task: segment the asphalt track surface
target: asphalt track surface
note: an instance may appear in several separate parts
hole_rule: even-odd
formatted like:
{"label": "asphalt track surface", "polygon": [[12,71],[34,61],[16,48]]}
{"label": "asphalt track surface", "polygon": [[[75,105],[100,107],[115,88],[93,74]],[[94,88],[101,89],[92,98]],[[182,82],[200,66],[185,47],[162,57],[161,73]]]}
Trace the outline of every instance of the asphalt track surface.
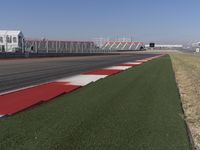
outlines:
{"label": "asphalt track surface", "polygon": [[47,82],[58,79],[67,77],[78,74],[82,72],[88,71],[100,68],[112,66],[118,64],[125,62],[138,60],[150,57],[155,56],[155,54],[129,54],[125,55],[121,55],[101,56],[75,57],[51,58],[34,59],[10,60],[0,60],[0,93],[24,87]]}

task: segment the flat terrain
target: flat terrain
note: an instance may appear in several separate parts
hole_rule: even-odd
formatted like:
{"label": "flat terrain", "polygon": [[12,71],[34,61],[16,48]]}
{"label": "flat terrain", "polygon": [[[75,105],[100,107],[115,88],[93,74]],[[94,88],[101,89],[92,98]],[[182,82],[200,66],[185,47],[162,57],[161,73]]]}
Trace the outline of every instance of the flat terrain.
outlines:
{"label": "flat terrain", "polygon": [[178,84],[180,91],[181,96],[184,109],[186,117],[186,121],[187,121],[193,136],[197,149],[200,150],[200,56],[195,55],[183,54],[172,54],[171,56]]}
{"label": "flat terrain", "polygon": [[149,62],[119,74],[107,78],[80,89],[70,94],[61,97],[47,104],[20,113],[11,117],[0,120],[0,149],[3,150],[41,150],[45,149],[52,150],[58,149],[63,150],[112,150],[186,150],[190,149],[182,112],[179,94],[176,84],[174,74],[171,63],[170,58],[167,56]]}
{"label": "flat terrain", "polygon": [[24,60],[26,59],[18,60],[0,60],[0,92],[11,90],[18,88],[21,88],[25,86],[29,86],[35,84],[46,82],[57,79],[61,78],[66,77],[80,73],[84,71],[87,71],[103,67],[111,66],[117,64],[124,62],[136,60],[156,55],[148,54],[142,54],[144,55],[135,54],[127,55],[129,54],[126,55],[121,55],[103,56],[77,57],[69,58],[71,57],[57,58],[52,58],[34,59],[30,59]]}

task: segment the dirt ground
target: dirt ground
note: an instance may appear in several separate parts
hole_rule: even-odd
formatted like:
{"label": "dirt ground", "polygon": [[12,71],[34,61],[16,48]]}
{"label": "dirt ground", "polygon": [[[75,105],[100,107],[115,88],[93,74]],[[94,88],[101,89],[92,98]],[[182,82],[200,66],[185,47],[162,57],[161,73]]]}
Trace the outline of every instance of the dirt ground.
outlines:
{"label": "dirt ground", "polygon": [[195,145],[198,150],[200,150],[200,56],[195,55],[183,54],[170,54],[170,56],[172,60],[174,70],[176,75],[176,79],[178,84],[185,113],[186,118],[185,118],[190,129],[194,140]]}

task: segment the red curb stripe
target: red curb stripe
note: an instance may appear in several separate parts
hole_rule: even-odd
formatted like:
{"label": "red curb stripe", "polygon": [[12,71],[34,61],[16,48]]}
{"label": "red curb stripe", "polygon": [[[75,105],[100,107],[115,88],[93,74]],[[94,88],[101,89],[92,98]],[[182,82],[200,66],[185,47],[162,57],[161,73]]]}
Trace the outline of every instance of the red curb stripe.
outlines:
{"label": "red curb stripe", "polygon": [[83,74],[90,75],[88,74],[95,75],[108,75],[108,76],[116,74],[122,72],[122,70],[118,70],[104,69],[100,69],[92,71],[91,71],[83,73]]}
{"label": "red curb stripe", "polygon": [[58,96],[65,93],[68,93],[80,87],[81,86],[67,85],[67,83],[61,83],[53,82],[51,83],[50,83],[27,89],[20,91],[7,94],[0,96],[0,114],[9,115],[14,114],[21,111],[31,107],[37,104],[44,102],[49,101]]}

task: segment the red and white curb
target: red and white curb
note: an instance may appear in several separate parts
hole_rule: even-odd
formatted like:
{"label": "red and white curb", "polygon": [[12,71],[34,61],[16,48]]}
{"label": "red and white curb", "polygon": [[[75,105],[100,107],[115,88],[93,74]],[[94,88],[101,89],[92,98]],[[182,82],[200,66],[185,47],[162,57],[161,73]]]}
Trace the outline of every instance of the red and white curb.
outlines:
{"label": "red and white curb", "polygon": [[122,70],[122,71],[132,68],[131,66],[115,66],[111,67],[108,67],[103,69],[112,70]]}
{"label": "red and white curb", "polygon": [[92,82],[96,82],[96,81],[104,78],[108,76],[106,75],[88,75],[80,74],[82,75],[78,75],[66,78],[61,79],[56,81],[57,82],[64,82],[62,83],[68,82],[73,85],[84,86],[91,83]]}
{"label": "red and white curb", "polygon": [[141,62],[128,62],[123,64],[137,65],[141,65],[143,63]]}
{"label": "red and white curb", "polygon": [[27,87],[15,90],[4,93],[0,93],[0,118],[5,116],[12,115],[16,113],[20,112],[35,105],[49,101],[63,94],[69,93],[79,88],[87,85],[91,83],[115,74],[119,73],[123,71],[142,64],[149,61],[160,57],[164,55],[159,55],[159,56],[143,59],[131,62],[125,62],[125,63],[114,66],[104,68],[86,72],[79,75],[71,76],[72,77],[63,78],[58,80],[43,84],[32,86]]}

